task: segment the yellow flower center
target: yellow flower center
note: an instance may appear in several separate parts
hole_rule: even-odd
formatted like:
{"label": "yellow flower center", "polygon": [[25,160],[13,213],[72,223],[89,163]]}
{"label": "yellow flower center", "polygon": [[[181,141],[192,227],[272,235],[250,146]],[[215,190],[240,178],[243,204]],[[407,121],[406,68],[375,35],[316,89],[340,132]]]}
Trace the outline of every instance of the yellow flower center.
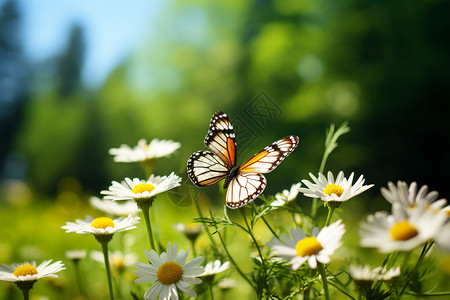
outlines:
{"label": "yellow flower center", "polygon": [[126,266],[124,261],[123,257],[112,257],[111,261],[114,266],[118,269],[125,269]]}
{"label": "yellow flower center", "polygon": [[322,192],[330,196],[334,193],[335,194],[339,197],[341,196],[344,191],[344,190],[341,186],[334,184],[330,184],[325,188],[326,189]]}
{"label": "yellow flower center", "polygon": [[157,276],[159,281],[163,284],[168,285],[179,281],[181,278],[183,274],[183,270],[181,266],[177,263],[172,261],[171,262],[167,262],[160,266],[157,272]]}
{"label": "yellow flower center", "polygon": [[150,193],[151,191],[155,189],[155,188],[152,184],[146,183],[142,183],[133,187],[132,192],[136,194],[145,192],[146,191]]}
{"label": "yellow flower center", "polygon": [[316,254],[321,250],[323,249],[322,245],[318,242],[316,237],[306,237],[298,242],[295,247],[298,256],[304,256],[302,257],[309,256],[315,254]]}
{"label": "yellow flower center", "polygon": [[37,268],[29,264],[24,264],[19,266],[18,266],[13,273],[16,277],[29,275],[33,275],[38,274]]}
{"label": "yellow flower center", "polygon": [[391,236],[394,240],[401,241],[405,241],[410,239],[416,236],[418,233],[417,229],[406,220],[404,220],[398,222],[390,228],[390,232]]}
{"label": "yellow flower center", "polygon": [[110,227],[114,228],[115,226],[113,220],[107,217],[100,217],[95,219],[94,219],[91,224],[91,227],[98,229],[100,228],[105,229],[108,227]]}

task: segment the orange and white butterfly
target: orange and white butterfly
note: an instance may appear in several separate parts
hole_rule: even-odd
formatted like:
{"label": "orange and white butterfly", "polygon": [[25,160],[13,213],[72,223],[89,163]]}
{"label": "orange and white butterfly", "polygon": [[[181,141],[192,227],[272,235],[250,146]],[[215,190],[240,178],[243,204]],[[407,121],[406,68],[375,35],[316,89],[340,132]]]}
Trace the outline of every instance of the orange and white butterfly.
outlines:
{"label": "orange and white butterfly", "polygon": [[291,135],[276,141],[259,152],[239,167],[236,164],[236,148],[235,133],[232,125],[228,117],[225,113],[219,111],[215,113],[212,118],[207,136],[205,138],[205,145],[213,151],[198,151],[191,155],[187,163],[187,172],[190,179],[196,186],[208,186],[216,183],[225,178],[223,189],[227,188],[226,201],[227,206],[234,209],[241,207],[255,200],[264,190],[267,184],[267,179],[261,174],[270,172],[276,168],[297,146],[299,142],[298,136]]}

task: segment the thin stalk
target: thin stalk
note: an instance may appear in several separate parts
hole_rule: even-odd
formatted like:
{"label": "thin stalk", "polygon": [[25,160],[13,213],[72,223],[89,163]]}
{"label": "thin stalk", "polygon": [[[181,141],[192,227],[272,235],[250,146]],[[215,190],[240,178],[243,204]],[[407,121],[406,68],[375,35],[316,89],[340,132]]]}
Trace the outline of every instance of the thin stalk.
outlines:
{"label": "thin stalk", "polygon": [[332,204],[331,206],[328,206],[328,213],[327,218],[325,224],[325,226],[329,226],[331,222],[332,216],[335,210],[335,208]]}
{"label": "thin stalk", "polygon": [[398,295],[396,299],[400,299],[400,298],[405,291],[409,284],[412,279],[413,275],[417,270],[419,266],[422,262],[426,254],[432,246],[433,242],[427,242],[424,246],[417,262],[413,269],[410,273],[408,277],[407,281],[403,287],[401,291]]}
{"label": "thin stalk", "polygon": [[410,263],[411,251],[407,251],[409,252],[406,252],[403,258],[403,262],[400,268],[401,271],[402,269],[402,271],[407,269],[408,264]]}
{"label": "thin stalk", "polygon": [[213,286],[211,281],[209,284],[208,282],[210,296],[210,300],[214,300]]}
{"label": "thin stalk", "polygon": [[[329,282],[328,283],[334,287],[342,293],[346,295],[348,297],[353,300],[356,300],[353,296],[343,289],[337,284],[336,284],[331,281]],[[361,293],[359,293],[359,294],[361,298]]]}
{"label": "thin stalk", "polygon": [[155,163],[155,159],[148,159],[140,163],[143,168],[146,176],[146,179],[148,179],[152,173],[154,164]]}
{"label": "thin stalk", "polygon": [[80,294],[86,298],[87,295],[85,290],[84,287],[80,271],[79,263],[79,259],[75,259],[77,260],[73,260],[74,266],[74,270],[77,283],[80,293]]}
{"label": "thin stalk", "polygon": [[422,293],[424,294],[411,292],[406,292],[406,294],[411,295],[417,297],[437,297],[450,296],[450,292],[444,292],[426,293]]}
{"label": "thin stalk", "polygon": [[241,214],[243,217],[244,222],[247,228],[246,232],[250,235],[257,249],[259,256],[260,256],[263,270],[263,272],[265,279],[265,285],[266,289],[268,289],[267,280],[268,279],[267,272],[266,268],[265,261],[260,248],[257,241],[253,234],[252,230],[249,225],[247,219],[244,209],[241,209]]}
{"label": "thin stalk", "polygon": [[329,300],[329,296],[328,283],[326,278],[326,274],[325,270],[324,265],[318,262],[317,265],[318,263],[317,267],[322,279],[323,286],[325,299],[328,300]]}
{"label": "thin stalk", "polygon": [[[347,122],[343,122],[336,131],[333,123],[330,127],[326,133],[325,148],[324,152],[319,169],[319,173],[323,173],[327,160],[329,156],[338,145],[337,142],[340,136],[350,131],[350,129],[347,125]],[[317,206],[318,198],[314,198],[312,205],[311,214],[314,219],[317,213]]]}
{"label": "thin stalk", "polygon": [[198,257],[197,256],[195,248],[195,240],[191,239],[190,238],[192,252],[194,257]]}
{"label": "thin stalk", "polygon": [[30,289],[21,289],[22,291],[23,296],[24,300],[29,300],[29,293]]}
{"label": "thin stalk", "polygon": [[[197,213],[202,220],[204,218],[198,203],[198,201],[196,201],[195,192],[191,189],[190,188],[191,199],[196,209]],[[220,252],[218,251],[218,247],[208,227],[206,226],[204,226],[204,227],[207,232],[209,238],[212,244],[216,250],[216,252]]]}
{"label": "thin stalk", "polygon": [[108,242],[104,241],[106,242],[101,242],[103,255],[104,255],[104,259],[107,277],[109,289],[110,299],[112,300],[114,299],[114,295],[113,290],[111,276],[109,260],[108,249]]}
{"label": "thin stalk", "polygon": [[151,249],[153,249],[158,252],[155,246],[155,242],[154,242],[151,224],[150,219],[150,209],[151,205],[142,205],[141,207],[146,225],[148,235],[150,243]]}
{"label": "thin stalk", "polygon": [[[310,281],[305,287],[303,292],[304,300],[309,300],[310,298],[310,292],[313,284],[314,283]],[[314,269],[309,269],[308,279],[309,278],[313,278],[315,276],[316,272],[316,270]]]}
{"label": "thin stalk", "polygon": [[[323,156],[321,161],[319,169],[319,173],[323,173],[324,168],[329,155],[331,152],[326,151],[328,149],[326,149]],[[317,214],[318,204],[318,198],[314,198],[312,204],[311,214],[313,218],[315,218]]]}
{"label": "thin stalk", "polygon": [[276,238],[280,238],[278,236],[267,221],[263,215],[262,217],[261,217],[263,221],[268,228],[271,232]]}
{"label": "thin stalk", "polygon": [[250,280],[243,272],[238,266],[230,254],[227,248],[226,244],[221,235],[215,223],[214,222],[215,229],[216,227],[217,234],[220,240],[222,246],[228,257],[230,261],[236,269],[241,276],[242,277],[244,278],[251,287],[253,287],[253,285]]}
{"label": "thin stalk", "polygon": [[305,300],[309,300],[310,298],[310,293],[312,284],[310,282],[306,287],[303,292],[303,299]]}

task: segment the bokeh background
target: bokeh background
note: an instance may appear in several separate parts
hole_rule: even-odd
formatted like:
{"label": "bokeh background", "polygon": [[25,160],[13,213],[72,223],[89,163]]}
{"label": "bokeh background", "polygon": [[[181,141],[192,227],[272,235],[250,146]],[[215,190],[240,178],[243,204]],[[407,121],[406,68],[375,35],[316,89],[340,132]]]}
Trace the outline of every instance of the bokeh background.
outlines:
{"label": "bokeh background", "polygon": [[[0,209],[0,263],[27,259],[26,254],[41,259],[36,253],[50,253],[62,260],[62,249],[80,242],[61,241],[52,253],[51,234],[64,237],[60,226],[89,212],[87,197],[109,187],[111,180],[144,176],[138,165],[114,164],[107,150],[124,144],[135,145],[140,138],[172,139],[183,145],[171,158],[159,160],[155,167],[155,174],[165,175],[173,171],[186,178],[186,160],[193,152],[204,148],[203,141],[211,117],[217,109],[225,112],[237,123],[239,155],[242,161],[273,141],[288,134],[300,136],[300,146],[276,171],[268,175],[267,194],[273,194],[308,176],[308,172],[317,173],[323,151],[326,128],[332,123],[338,125],[347,120],[352,131],[341,138],[339,147],[329,160],[325,170],[363,173],[367,182],[376,184],[355,204],[362,213],[389,207],[380,197],[378,190],[392,180],[416,181],[438,191],[443,199],[450,196],[447,172],[450,168],[450,127],[448,123],[450,87],[450,2],[445,0],[419,1],[313,0],[252,0],[206,1],[199,0],[65,1],[2,0],[0,4],[0,176],[1,180]],[[271,116],[263,120],[250,118],[259,114]],[[310,201],[302,197],[298,201],[308,207]],[[222,199],[211,199],[213,205],[222,205]],[[172,206],[184,206],[175,200]]]}

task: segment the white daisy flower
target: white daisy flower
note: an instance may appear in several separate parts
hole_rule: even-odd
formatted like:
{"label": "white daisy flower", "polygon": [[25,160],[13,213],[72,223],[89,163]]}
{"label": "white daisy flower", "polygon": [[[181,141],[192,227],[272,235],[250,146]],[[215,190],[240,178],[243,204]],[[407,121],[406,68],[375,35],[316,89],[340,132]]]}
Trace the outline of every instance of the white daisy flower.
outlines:
{"label": "white daisy flower", "polygon": [[135,215],[139,212],[139,208],[134,201],[125,201],[121,203],[118,203],[114,201],[105,199],[103,200],[97,197],[91,197],[90,202],[92,206],[108,214],[116,216],[121,216],[125,217],[131,215]]}
{"label": "white daisy flower", "polygon": [[140,218],[136,216],[131,216],[124,218],[122,217],[114,219],[109,218],[105,217],[94,218],[90,216],[86,216],[85,220],[77,219],[75,223],[71,222],[66,222],[66,225],[62,226],[61,228],[66,230],[66,233],[74,232],[80,234],[93,234],[97,236],[100,235],[112,235],[118,232],[126,231],[132,229],[136,228],[135,224],[139,223],[138,221]]}
{"label": "white daisy flower", "polygon": [[437,236],[436,237],[436,243],[439,247],[447,252],[450,252],[450,223],[446,223],[439,232]]}
{"label": "white daisy flower", "polygon": [[351,265],[349,269],[351,276],[357,285],[362,289],[369,289],[374,281],[390,281],[394,278],[400,276],[400,267],[393,268],[388,270],[380,267],[372,268],[366,265],[364,266]]}
{"label": "white daisy flower", "polygon": [[314,228],[311,237],[307,237],[300,228],[292,229],[290,231],[292,239],[283,234],[281,236],[282,240],[275,238],[270,242],[266,244],[272,248],[272,253],[290,262],[293,270],[298,269],[303,263],[307,261],[311,269],[317,269],[317,262],[325,264],[330,262],[330,257],[338,247],[342,244],[341,239],[345,231],[345,227],[341,219],[335,222],[324,228],[319,232],[318,228]]}
{"label": "white daisy flower", "polygon": [[203,228],[202,224],[196,223],[184,223],[180,222],[173,225],[174,229],[184,234],[189,240],[194,241],[196,240],[201,233]]}
{"label": "white daisy flower", "polygon": [[428,192],[428,186],[424,185],[418,191],[417,188],[418,186],[416,182],[412,182],[408,187],[407,183],[402,181],[398,181],[396,186],[393,182],[388,182],[388,188],[381,188],[381,193],[386,200],[392,204],[396,203],[400,203],[404,209],[412,209],[416,207],[416,206],[425,205],[434,210],[439,211],[448,201],[444,199],[438,199],[438,192],[434,191]]}
{"label": "white daisy flower", "polygon": [[211,283],[214,279],[215,275],[224,271],[228,269],[230,265],[231,264],[227,261],[222,264],[220,260],[214,260],[216,261],[211,261],[209,262],[205,265],[204,272],[198,276],[202,278],[205,282]]}
{"label": "white daisy flower", "polygon": [[437,213],[429,209],[422,205],[408,212],[404,209],[400,203],[394,203],[392,206],[392,216],[385,212],[378,212],[373,215],[369,215],[366,222],[362,223],[360,231],[361,239],[360,244],[364,247],[369,247],[378,248],[379,252],[386,253],[393,251],[409,251],[426,242],[434,238],[441,229],[447,219],[447,215],[441,211]]}
{"label": "white daisy flower", "polygon": [[65,269],[64,265],[61,260],[50,264],[52,260],[46,260],[36,267],[36,262],[25,262],[21,264],[16,263],[11,265],[0,265],[0,280],[6,281],[17,282],[15,283],[31,281],[33,282],[45,277],[49,277],[56,278],[58,277],[55,273]]}
{"label": "white daisy flower", "polygon": [[135,280],[136,283],[147,283],[156,281],[144,295],[144,299],[157,299],[158,294],[160,294],[159,299],[169,300],[170,299],[178,299],[178,289],[193,297],[197,296],[195,291],[188,284],[200,284],[202,279],[194,278],[203,273],[204,269],[198,266],[203,262],[203,257],[197,257],[186,263],[187,258],[189,254],[189,249],[186,253],[183,249],[177,253],[177,242],[173,246],[169,241],[166,251],[159,255],[153,250],[150,252],[146,250],[145,254],[150,264],[138,262],[135,266],[138,270],[134,271],[134,275],[141,277]]}
{"label": "white daisy flower", "polygon": [[167,156],[171,154],[181,146],[181,144],[177,142],[170,140],[163,140],[153,139],[148,145],[146,139],[142,139],[138,141],[138,145],[132,148],[124,144],[119,147],[121,148],[112,148],[109,150],[109,154],[114,155],[114,162],[140,162],[154,159]]}
{"label": "white daisy flower", "polygon": [[372,268],[366,265],[363,266],[351,265],[349,269],[351,277],[356,281],[364,281],[371,282],[379,280],[385,281],[389,281],[396,277],[400,276],[400,267],[393,268],[388,270],[380,267]]}
{"label": "white daisy flower", "polygon": [[101,194],[107,195],[103,199],[116,201],[121,200],[140,200],[152,198],[158,194],[165,192],[178,186],[180,186],[181,178],[172,172],[169,176],[157,176],[151,175],[148,180],[141,180],[137,178],[132,179],[127,178],[121,183],[114,180],[108,190],[101,191]]}
{"label": "white daisy flower", "polygon": [[291,202],[294,201],[298,194],[301,183],[296,183],[291,186],[290,190],[285,189],[281,192],[283,193],[277,193],[275,196],[276,199],[269,205],[272,207],[278,207],[286,205]]}
{"label": "white daisy flower", "polygon": [[217,286],[224,291],[228,291],[230,289],[235,287],[236,285],[236,280],[231,278],[224,278],[218,282]]}
{"label": "white daisy flower", "polygon": [[68,259],[72,260],[77,261],[86,257],[87,251],[85,250],[67,250],[66,252],[65,250],[65,255]]}
{"label": "white daisy flower", "polygon": [[[121,250],[117,250],[113,252],[109,252],[109,261],[112,267],[116,269],[120,272],[121,272],[127,268],[134,265],[137,261],[137,255],[133,253],[129,253],[125,254],[120,251]],[[103,252],[94,250],[90,252],[90,257],[94,260],[103,264],[105,264]]]}
{"label": "white daisy flower", "polygon": [[380,273],[380,277],[377,279],[384,281],[390,281],[395,278],[400,276],[400,268],[398,265],[396,268],[392,268],[388,270],[387,271],[384,267],[383,269],[379,268],[377,269],[379,270],[381,269]]}
{"label": "white daisy flower", "polygon": [[374,184],[364,185],[365,180],[362,174],[354,184],[352,184],[354,174],[353,171],[348,179],[344,177],[344,174],[341,170],[335,180],[332,172],[328,172],[327,178],[322,174],[320,172],[317,179],[312,173],[308,173],[313,180],[314,184],[307,180],[301,180],[308,188],[299,188],[299,191],[303,193],[306,197],[319,198],[324,201],[329,202],[342,203],[372,187]]}

